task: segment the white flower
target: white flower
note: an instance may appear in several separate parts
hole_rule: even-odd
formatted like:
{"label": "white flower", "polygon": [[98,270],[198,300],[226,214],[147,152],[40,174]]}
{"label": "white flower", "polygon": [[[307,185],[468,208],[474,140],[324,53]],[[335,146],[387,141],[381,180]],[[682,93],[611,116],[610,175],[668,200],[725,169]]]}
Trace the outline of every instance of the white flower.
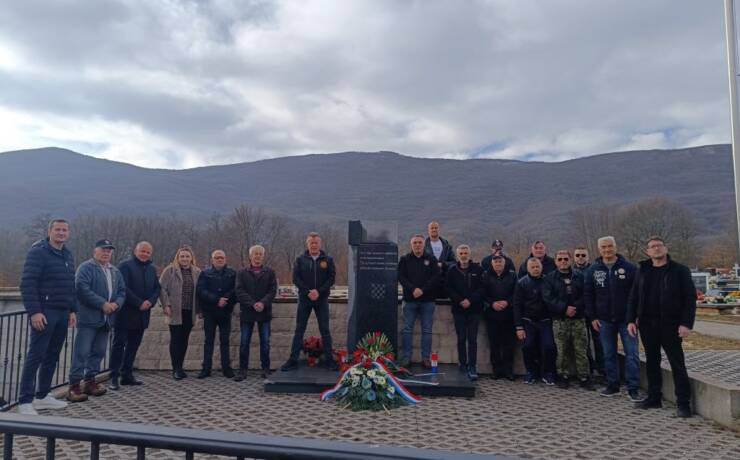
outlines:
{"label": "white flower", "polygon": [[353,376],[361,374],[361,370],[357,367],[353,367],[350,372]]}
{"label": "white flower", "polygon": [[370,369],[367,373],[368,377],[373,378],[376,376],[376,371],[374,369]]}
{"label": "white flower", "polygon": [[353,376],[352,379],[352,386],[355,387],[359,385],[360,381],[360,377],[358,376]]}
{"label": "white flower", "polygon": [[378,376],[380,377],[375,377],[374,380],[377,385],[381,385],[382,386],[386,385],[386,377],[382,376]]}
{"label": "white flower", "polygon": [[395,387],[391,386],[389,386],[388,391],[392,394],[394,394],[396,390],[395,391]]}

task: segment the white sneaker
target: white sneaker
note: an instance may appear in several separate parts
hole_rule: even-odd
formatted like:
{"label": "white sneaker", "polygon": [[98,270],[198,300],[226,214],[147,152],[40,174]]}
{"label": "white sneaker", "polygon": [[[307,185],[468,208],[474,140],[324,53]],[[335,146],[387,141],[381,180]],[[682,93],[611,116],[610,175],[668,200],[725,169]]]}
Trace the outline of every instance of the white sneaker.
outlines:
{"label": "white sneaker", "polygon": [[19,414],[28,415],[38,415],[38,413],[34,408],[32,403],[27,403],[23,404],[18,405],[18,412]]}
{"label": "white sneaker", "polygon": [[62,409],[67,407],[67,403],[63,401],[59,400],[55,398],[49,394],[48,394],[42,399],[35,398],[33,401],[33,408],[38,410],[41,409]]}

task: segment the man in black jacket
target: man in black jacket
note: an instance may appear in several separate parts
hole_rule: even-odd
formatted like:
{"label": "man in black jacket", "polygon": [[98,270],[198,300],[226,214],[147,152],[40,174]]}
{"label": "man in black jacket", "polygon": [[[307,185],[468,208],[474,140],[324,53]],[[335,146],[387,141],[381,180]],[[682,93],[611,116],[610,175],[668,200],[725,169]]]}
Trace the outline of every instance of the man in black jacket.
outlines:
{"label": "man in black jacket", "polygon": [[491,254],[483,258],[481,262],[481,266],[483,270],[487,272],[492,270],[492,262],[494,255],[498,254],[505,259],[505,271],[511,271],[516,273],[516,268],[512,259],[507,256],[503,250],[504,245],[502,241],[498,239],[493,241],[491,248]]}
{"label": "man in black jacket", "polygon": [[212,365],[216,328],[219,328],[219,339],[222,374],[227,378],[234,378],[234,373],[231,367],[229,342],[231,330],[231,318],[236,300],[235,292],[236,272],[228,266],[225,252],[221,250],[214,250],[211,255],[211,267],[201,272],[197,282],[196,293],[200,303],[204,326],[205,339],[204,344],[204,355],[201,370],[197,377],[202,379],[210,376]]}
{"label": "man in black jacket", "polygon": [[694,324],[696,308],[696,291],[689,268],[672,260],[668,254],[668,249],[661,237],[653,236],[647,242],[647,253],[650,259],[641,262],[631,293],[627,316],[628,330],[631,336],[635,337],[638,327],[645,351],[648,385],[648,398],[636,405],[645,409],[662,407],[661,346],[665,352],[671,368],[675,389],[678,417],[691,417],[691,390],[682,347],[682,339],[688,336]]}
{"label": "man in black jacket", "polygon": [[493,370],[492,378],[497,379],[504,377],[514,381],[513,366],[513,357],[516,335],[513,320],[513,300],[517,278],[514,271],[507,270],[505,257],[498,252],[492,255],[491,269],[485,271],[484,286],[484,315],[486,319],[490,350],[490,357]]}
{"label": "man in black jacket", "polygon": [[562,388],[569,388],[569,376],[571,365],[575,366],[578,379],[582,388],[591,389],[589,374],[589,365],[586,353],[588,343],[586,325],[584,321],[583,280],[581,272],[571,268],[571,256],[569,250],[558,250],[555,257],[557,269],[546,276],[546,288],[544,292],[544,299],[547,304],[553,318],[557,349],[557,366],[559,374],[558,386]]}
{"label": "man in black jacket", "polygon": [[542,276],[546,275],[551,272],[556,270],[555,260],[546,254],[547,249],[545,243],[539,240],[533,243],[531,247],[531,252],[529,256],[520,266],[518,273],[518,277],[521,278],[528,274],[527,261],[528,260],[533,257],[539,259],[542,265]]}
{"label": "man in black jacket", "polygon": [[398,266],[398,278],[403,290],[403,327],[401,333],[402,338],[401,365],[407,368],[411,361],[413,349],[413,330],[417,317],[421,315],[421,350],[422,362],[425,368],[431,368],[430,353],[431,355],[433,318],[435,307],[435,293],[440,279],[440,269],[435,258],[424,252],[424,236],[415,234],[410,240],[411,252],[401,257]]}
{"label": "man in black jacket", "polygon": [[477,340],[478,330],[483,303],[483,271],[479,265],[470,261],[470,247],[466,245],[461,245],[456,248],[458,263],[448,268],[446,279],[447,291],[451,300],[451,306],[457,338],[458,358],[461,373],[466,373],[470,381],[478,380],[477,367]]}
{"label": "man in black jacket", "polygon": [[541,367],[544,373],[542,380],[547,385],[555,385],[555,368],[556,348],[553,335],[552,320],[543,296],[546,282],[542,274],[542,264],[538,258],[532,257],[527,260],[527,275],[519,279],[516,286],[514,300],[514,322],[519,340],[524,340],[523,353],[527,374],[525,378],[525,384],[535,384]]}
{"label": "man in black jacket", "polygon": [[258,245],[249,248],[250,265],[237,272],[236,289],[236,296],[241,308],[240,337],[240,369],[234,380],[239,381],[246,379],[249,360],[249,352],[251,339],[255,323],[256,323],[260,342],[260,359],[262,371],[262,377],[266,378],[270,372],[270,339],[271,331],[270,324],[272,317],[272,303],[277,292],[277,282],[275,272],[270,268],[263,265],[265,254],[265,247]]}
{"label": "man in black jacket", "polygon": [[429,256],[434,257],[440,270],[440,276],[438,280],[438,285],[435,294],[435,298],[448,298],[445,288],[445,275],[448,268],[456,263],[454,250],[450,243],[444,238],[440,236],[440,223],[433,221],[428,224],[428,236],[424,242],[424,252]]}
{"label": "man in black jacket", "polygon": [[110,357],[111,380],[108,387],[112,390],[118,390],[121,385],[143,385],[142,381],[138,380],[133,373],[133,364],[145,330],[149,324],[151,308],[156,304],[161,290],[156,270],[151,261],[153,250],[152,244],[142,240],[135,246],[132,257],[120,263],[118,267],[124,279],[126,290],[125,302],[121,310],[115,314],[113,341]]}
{"label": "man in black jacket", "polygon": [[296,327],[292,343],[290,356],[280,369],[284,371],[297,369],[299,354],[303,346],[303,339],[306,327],[312,310],[315,312],[324,348],[325,364],[329,370],[337,370],[338,366],[332,354],[332,339],[329,324],[329,308],[328,299],[331,288],[335,280],[336,271],[333,259],[321,250],[321,238],[318,233],[310,232],[306,240],[307,251],[296,259],[293,270],[293,282],[298,289],[298,303],[296,321]]}

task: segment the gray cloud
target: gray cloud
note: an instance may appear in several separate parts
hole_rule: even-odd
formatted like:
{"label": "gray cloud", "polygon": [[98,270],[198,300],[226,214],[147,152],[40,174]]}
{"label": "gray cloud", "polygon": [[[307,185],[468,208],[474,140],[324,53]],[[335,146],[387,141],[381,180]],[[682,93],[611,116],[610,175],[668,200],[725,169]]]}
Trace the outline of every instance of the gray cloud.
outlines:
{"label": "gray cloud", "polygon": [[729,141],[729,130],[721,5],[710,2],[565,0],[558,2],[472,1],[269,2],[265,1],[163,2],[66,2],[23,1],[7,4],[0,13],[0,122],[9,122],[13,133],[0,143],[2,150],[43,145],[46,141],[79,148],[85,153],[152,166],[184,167],[306,153],[351,150],[393,150],[416,156],[485,157],[555,160],[629,148],[674,147]]}

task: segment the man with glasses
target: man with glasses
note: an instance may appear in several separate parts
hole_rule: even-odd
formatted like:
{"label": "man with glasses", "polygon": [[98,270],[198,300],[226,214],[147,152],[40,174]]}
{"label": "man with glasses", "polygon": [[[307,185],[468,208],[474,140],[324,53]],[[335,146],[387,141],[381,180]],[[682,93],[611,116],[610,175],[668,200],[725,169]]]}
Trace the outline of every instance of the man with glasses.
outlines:
{"label": "man with glasses", "polygon": [[694,324],[696,308],[696,292],[689,268],[672,260],[668,254],[668,249],[661,237],[653,236],[647,240],[647,254],[650,258],[641,262],[631,294],[627,318],[629,335],[635,338],[638,328],[645,349],[648,386],[648,397],[636,406],[643,409],[660,408],[662,404],[661,346],[665,352],[670,365],[674,383],[678,417],[687,418],[692,416],[690,403],[691,391],[682,345],[682,339],[687,337]]}
{"label": "man with glasses", "polygon": [[583,280],[581,271],[572,269],[569,250],[558,250],[555,258],[557,270],[547,275],[543,297],[549,308],[554,320],[555,339],[558,352],[557,359],[557,366],[559,374],[558,387],[567,388],[571,385],[569,377],[571,366],[575,366],[578,380],[581,387],[587,389],[591,389],[588,360],[586,355],[587,341],[587,335],[583,314]]}
{"label": "man with glasses", "polygon": [[574,257],[573,264],[573,268],[584,271],[591,265],[589,257],[588,249],[582,246],[580,246],[575,248],[573,255]]}

